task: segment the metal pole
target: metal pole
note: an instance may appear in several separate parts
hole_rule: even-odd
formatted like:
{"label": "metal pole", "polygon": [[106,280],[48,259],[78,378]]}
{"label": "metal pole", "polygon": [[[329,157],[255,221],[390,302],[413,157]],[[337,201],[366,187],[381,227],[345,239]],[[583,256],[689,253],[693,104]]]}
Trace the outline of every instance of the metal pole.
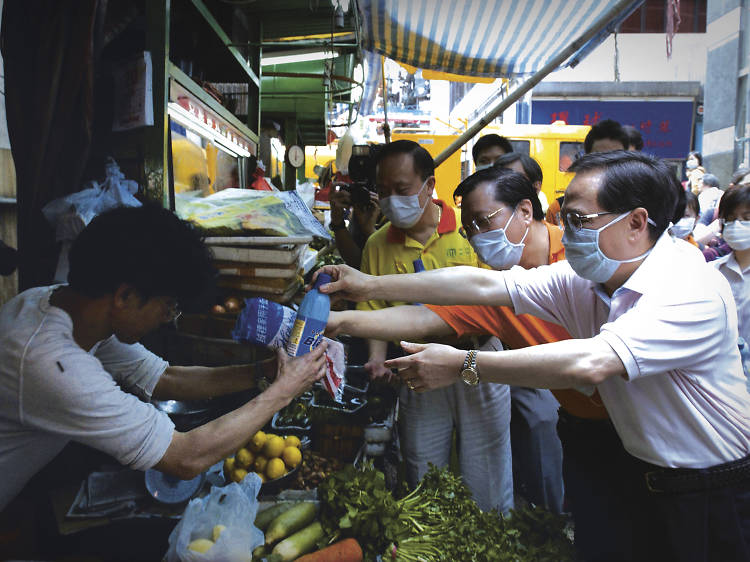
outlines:
{"label": "metal pole", "polygon": [[585,43],[608,25],[614,17],[632,4],[634,0],[620,0],[603,15],[585,32],[553,58],[543,67],[535,73],[525,82],[515,89],[484,116],[473,124],[469,128],[434,159],[436,168],[447,159],[506,109],[518,100],[561,64],[582,47]]}
{"label": "metal pole", "polygon": [[387,101],[388,95],[386,78],[384,64],[384,56],[381,56],[381,73],[382,77],[383,97],[383,103],[384,119],[383,130],[386,144],[390,143],[391,139],[390,131],[390,127],[388,122],[387,109]]}

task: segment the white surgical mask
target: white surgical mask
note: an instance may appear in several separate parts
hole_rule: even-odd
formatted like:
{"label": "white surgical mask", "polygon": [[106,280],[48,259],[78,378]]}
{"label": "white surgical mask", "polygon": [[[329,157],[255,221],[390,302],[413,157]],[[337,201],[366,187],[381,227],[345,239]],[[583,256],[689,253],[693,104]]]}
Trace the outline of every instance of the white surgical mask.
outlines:
{"label": "white surgical mask", "polygon": [[691,159],[686,161],[686,165],[687,169],[692,170],[698,167],[698,163],[697,160]]}
{"label": "white surgical mask", "polygon": [[430,199],[428,198],[423,205],[420,205],[419,196],[427,183],[426,179],[420,189],[415,195],[392,195],[380,199],[379,203],[381,210],[387,219],[395,226],[402,229],[408,229],[418,222],[423,213],[426,206]]}
{"label": "white surgical mask", "polygon": [[722,236],[728,245],[734,250],[745,250],[750,249],[750,220],[735,220],[724,224]]}
{"label": "white surgical mask", "polygon": [[486,163],[488,164],[477,165],[476,167],[476,171],[478,171],[489,168],[494,164],[491,163]]}
{"label": "white surgical mask", "polygon": [[677,238],[685,238],[693,231],[696,221],[695,217],[683,217],[675,224],[670,227],[670,231],[671,235]]}
{"label": "white surgical mask", "polygon": [[[643,259],[650,253],[651,249],[639,256],[625,260],[618,260],[607,257],[602,251],[599,245],[600,233],[605,229],[620,221],[629,215],[631,211],[627,211],[599,229],[582,228],[579,232],[572,227],[565,228],[562,240],[565,251],[566,259],[576,274],[585,279],[598,283],[604,283],[612,277],[621,264],[634,262]],[[648,222],[655,224],[649,217]]]}
{"label": "white surgical mask", "polygon": [[505,226],[505,227],[477,234],[471,237],[470,243],[482,262],[497,270],[507,269],[519,263],[525,246],[524,241],[528,233],[528,226],[522,239],[519,243],[515,244],[509,241],[505,232],[508,226],[515,215],[515,209]]}

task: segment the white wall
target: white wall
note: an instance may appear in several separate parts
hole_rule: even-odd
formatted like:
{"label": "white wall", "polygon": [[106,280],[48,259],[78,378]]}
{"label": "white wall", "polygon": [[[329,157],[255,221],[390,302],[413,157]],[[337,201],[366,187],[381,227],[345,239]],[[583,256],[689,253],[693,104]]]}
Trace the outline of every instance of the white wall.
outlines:
{"label": "white wall", "polygon": [[[617,43],[620,82],[637,81],[693,81],[705,83],[708,39],[707,34],[676,34],[673,39],[672,58],[668,59],[666,53],[666,34],[618,34]],[[615,79],[615,38],[611,34],[607,39],[574,68],[566,68],[552,73],[544,80],[557,82],[566,81],[574,82],[601,81],[610,81]]]}

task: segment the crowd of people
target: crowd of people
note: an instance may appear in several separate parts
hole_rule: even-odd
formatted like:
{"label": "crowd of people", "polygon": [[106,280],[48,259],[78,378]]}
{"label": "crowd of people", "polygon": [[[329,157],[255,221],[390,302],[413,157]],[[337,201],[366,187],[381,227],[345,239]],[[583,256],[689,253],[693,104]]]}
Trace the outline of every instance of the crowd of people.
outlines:
{"label": "crowd of people", "polygon": [[748,335],[750,288],[750,173],[739,168],[726,190],[703,167],[700,153],[690,153],[682,185],[671,165],[642,153],[643,142],[637,130],[607,119],[592,127],[584,142],[584,153],[570,166],[575,175],[565,195],[548,203],[541,195],[542,169],[530,156],[513,152],[511,142],[495,134],[481,137],[472,150],[476,171],[453,192],[461,214],[433,197],[434,169],[429,154],[417,144],[406,140],[390,143],[377,157],[377,197],[386,223],[362,244],[362,263],[326,268],[336,281],[324,290],[358,302],[355,310],[331,313],[329,333],[343,333],[371,340],[368,367],[373,377],[400,380],[402,452],[410,485],[416,482],[431,464],[448,465],[451,431],[455,431],[460,471],[481,507],[506,511],[519,499],[573,515],[576,545],[583,560],[750,560],[750,396],[739,350]]}
{"label": "crowd of people", "polygon": [[[454,189],[455,206],[435,198],[435,165],[428,151],[408,139],[391,142],[376,154],[374,191],[355,201],[346,189],[331,192],[331,227],[346,266],[325,266],[334,281],[321,290],[358,304],[331,314],[327,331],[367,339],[367,369],[372,379],[399,388],[399,436],[408,484],[414,487],[431,465],[448,466],[454,442],[461,474],[480,507],[506,513],[520,500],[572,515],[577,551],[585,561],[750,560],[750,392],[739,349],[750,337],[750,170],[739,169],[726,190],[706,171],[699,153],[690,153],[682,186],[671,166],[646,154],[638,131],[607,119],[593,126],[584,142],[584,153],[569,166],[574,176],[564,196],[548,202],[542,193],[543,171],[536,161],[496,134],[479,138],[472,153],[477,170]],[[197,399],[251,389],[255,372],[247,366],[215,368],[171,366],[137,342],[147,333],[179,316],[181,307],[201,307],[214,284],[210,253],[195,229],[162,208],[146,207],[113,210],[94,219],[72,244],[68,284],[28,289],[0,308],[0,463],[6,476],[0,484],[0,504],[5,522],[13,516],[12,504],[29,480],[70,441],[84,443],[135,469],[156,468],[184,479],[196,475],[241,446],[278,411],[325,373],[324,345],[295,360],[279,352],[275,382],[253,400],[222,417],[187,432],[177,431],[167,415],[148,404],[154,398]]]}

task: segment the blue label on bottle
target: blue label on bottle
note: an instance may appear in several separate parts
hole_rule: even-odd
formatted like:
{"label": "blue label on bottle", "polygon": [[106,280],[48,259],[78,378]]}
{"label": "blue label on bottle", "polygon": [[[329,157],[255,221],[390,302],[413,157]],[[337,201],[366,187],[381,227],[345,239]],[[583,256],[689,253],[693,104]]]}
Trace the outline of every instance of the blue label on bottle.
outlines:
{"label": "blue label on bottle", "polygon": [[313,318],[308,318],[298,315],[295,321],[287,347],[287,353],[291,356],[300,356],[313,350],[319,344],[323,337],[327,322],[318,320]]}

